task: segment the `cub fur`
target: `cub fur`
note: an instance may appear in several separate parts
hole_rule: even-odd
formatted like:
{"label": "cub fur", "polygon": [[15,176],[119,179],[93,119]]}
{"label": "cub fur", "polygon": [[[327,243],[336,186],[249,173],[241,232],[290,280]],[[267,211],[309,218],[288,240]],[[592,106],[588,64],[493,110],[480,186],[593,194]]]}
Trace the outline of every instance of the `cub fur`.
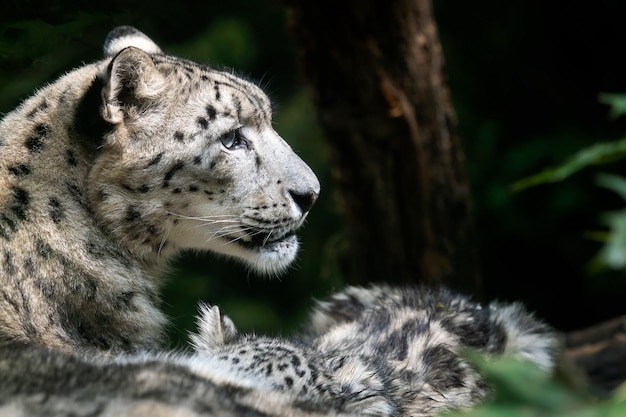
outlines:
{"label": "cub fur", "polygon": [[508,304],[493,302],[485,307],[467,297],[446,290],[423,287],[393,287],[378,284],[368,287],[350,287],[317,304],[301,337],[289,339],[238,334],[233,322],[216,307],[201,307],[197,333],[190,338],[200,357],[204,355],[222,382],[243,387],[262,387],[289,393],[296,400],[322,401],[333,405],[334,410],[356,415],[373,416],[432,416],[443,411],[476,405],[488,396],[489,389],[478,372],[464,356],[469,348],[487,355],[509,356],[524,359],[547,372],[552,371],[559,348],[559,341],[554,331],[544,323],[536,319],[518,303]]}

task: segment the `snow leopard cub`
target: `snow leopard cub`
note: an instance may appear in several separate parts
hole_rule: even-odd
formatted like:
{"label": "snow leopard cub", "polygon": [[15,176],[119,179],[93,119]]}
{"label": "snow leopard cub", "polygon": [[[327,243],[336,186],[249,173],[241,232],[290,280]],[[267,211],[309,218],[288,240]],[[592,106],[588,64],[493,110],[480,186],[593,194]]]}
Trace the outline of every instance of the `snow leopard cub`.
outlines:
{"label": "snow leopard cub", "polygon": [[273,337],[239,333],[231,319],[216,306],[201,305],[198,320],[198,334],[191,335],[191,340],[201,362],[213,370],[212,379],[221,384],[228,384],[238,388],[253,388],[257,390],[278,391],[298,402],[329,404],[334,411],[351,415],[378,416],[388,416],[397,415],[397,406],[387,394],[391,388],[374,366],[347,352],[324,351],[316,348],[315,344],[296,338]]}
{"label": "snow leopard cub", "polygon": [[376,285],[368,288],[350,287],[318,304],[312,313],[304,334],[292,339],[240,334],[231,319],[221,313],[217,307],[202,307],[198,321],[199,333],[192,336],[192,343],[203,359],[210,361],[224,382],[246,387],[261,387],[288,393],[296,399],[333,403],[341,412],[375,416],[432,416],[444,410],[475,405],[484,399],[490,391],[479,374],[463,355],[464,350],[470,348],[492,355],[513,355],[530,361],[547,371],[552,371],[558,343],[555,333],[545,324],[537,320],[519,304],[492,303],[484,307],[467,297],[446,290],[421,287],[395,287]]}

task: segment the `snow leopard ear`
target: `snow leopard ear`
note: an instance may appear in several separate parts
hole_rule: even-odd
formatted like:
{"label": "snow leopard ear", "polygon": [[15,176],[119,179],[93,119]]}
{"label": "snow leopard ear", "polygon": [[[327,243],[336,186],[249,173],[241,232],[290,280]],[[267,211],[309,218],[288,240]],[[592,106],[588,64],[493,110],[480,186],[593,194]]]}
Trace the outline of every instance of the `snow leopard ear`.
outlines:
{"label": "snow leopard ear", "polygon": [[102,91],[103,99],[102,117],[111,124],[118,124],[123,122],[131,123],[153,106],[154,102],[162,95],[166,88],[166,80],[164,76],[157,68],[150,55],[143,50],[131,46],[123,49],[114,57],[101,75],[104,82],[104,87]]}
{"label": "snow leopard ear", "polygon": [[232,320],[227,316],[222,313],[219,307],[199,304],[199,314],[197,320],[198,333],[190,335],[190,341],[197,353],[209,353],[217,351],[223,346],[234,342],[238,339],[240,335]]}

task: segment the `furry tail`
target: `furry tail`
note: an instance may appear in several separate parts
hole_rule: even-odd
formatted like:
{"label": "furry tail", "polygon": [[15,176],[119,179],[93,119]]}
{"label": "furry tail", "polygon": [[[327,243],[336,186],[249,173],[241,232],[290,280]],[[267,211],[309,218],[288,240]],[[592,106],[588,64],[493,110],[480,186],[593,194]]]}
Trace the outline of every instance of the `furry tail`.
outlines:
{"label": "furry tail", "polygon": [[536,318],[521,303],[503,303],[493,302],[486,307],[464,295],[458,294],[443,288],[434,288],[423,286],[394,287],[386,285],[372,285],[368,287],[348,287],[323,301],[318,301],[309,318],[309,324],[305,329],[311,337],[318,336],[343,323],[358,322],[366,325],[378,313],[400,319],[405,312],[411,310],[424,317],[431,326],[437,324],[457,338],[458,348],[470,347],[486,353],[501,355],[512,355],[533,362],[547,371],[553,370],[561,342],[556,332],[547,324]]}
{"label": "furry tail", "polygon": [[507,304],[493,302],[489,305],[490,319],[495,324],[503,329],[506,337],[502,347],[502,354],[515,356],[533,362],[548,372],[555,368],[555,359],[558,353],[561,342],[556,333],[550,326],[538,320],[519,303]]}

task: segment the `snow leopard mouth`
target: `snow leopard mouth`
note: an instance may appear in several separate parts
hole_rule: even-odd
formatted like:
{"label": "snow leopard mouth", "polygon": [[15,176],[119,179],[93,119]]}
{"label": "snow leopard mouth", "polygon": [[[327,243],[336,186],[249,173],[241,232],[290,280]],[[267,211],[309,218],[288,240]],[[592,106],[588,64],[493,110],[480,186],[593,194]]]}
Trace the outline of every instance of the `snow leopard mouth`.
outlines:
{"label": "snow leopard mouth", "polygon": [[295,232],[291,231],[279,235],[272,231],[269,232],[257,230],[249,233],[249,240],[244,240],[242,239],[238,241],[244,248],[250,249],[269,248],[290,242],[292,240],[296,239]]}
{"label": "snow leopard mouth", "polygon": [[245,235],[230,241],[233,246],[230,246],[229,252],[225,252],[243,260],[255,270],[266,275],[275,275],[283,272],[295,260],[299,247],[299,242],[294,229],[288,228],[273,228],[275,229],[253,227],[252,230],[249,226],[245,229]]}

